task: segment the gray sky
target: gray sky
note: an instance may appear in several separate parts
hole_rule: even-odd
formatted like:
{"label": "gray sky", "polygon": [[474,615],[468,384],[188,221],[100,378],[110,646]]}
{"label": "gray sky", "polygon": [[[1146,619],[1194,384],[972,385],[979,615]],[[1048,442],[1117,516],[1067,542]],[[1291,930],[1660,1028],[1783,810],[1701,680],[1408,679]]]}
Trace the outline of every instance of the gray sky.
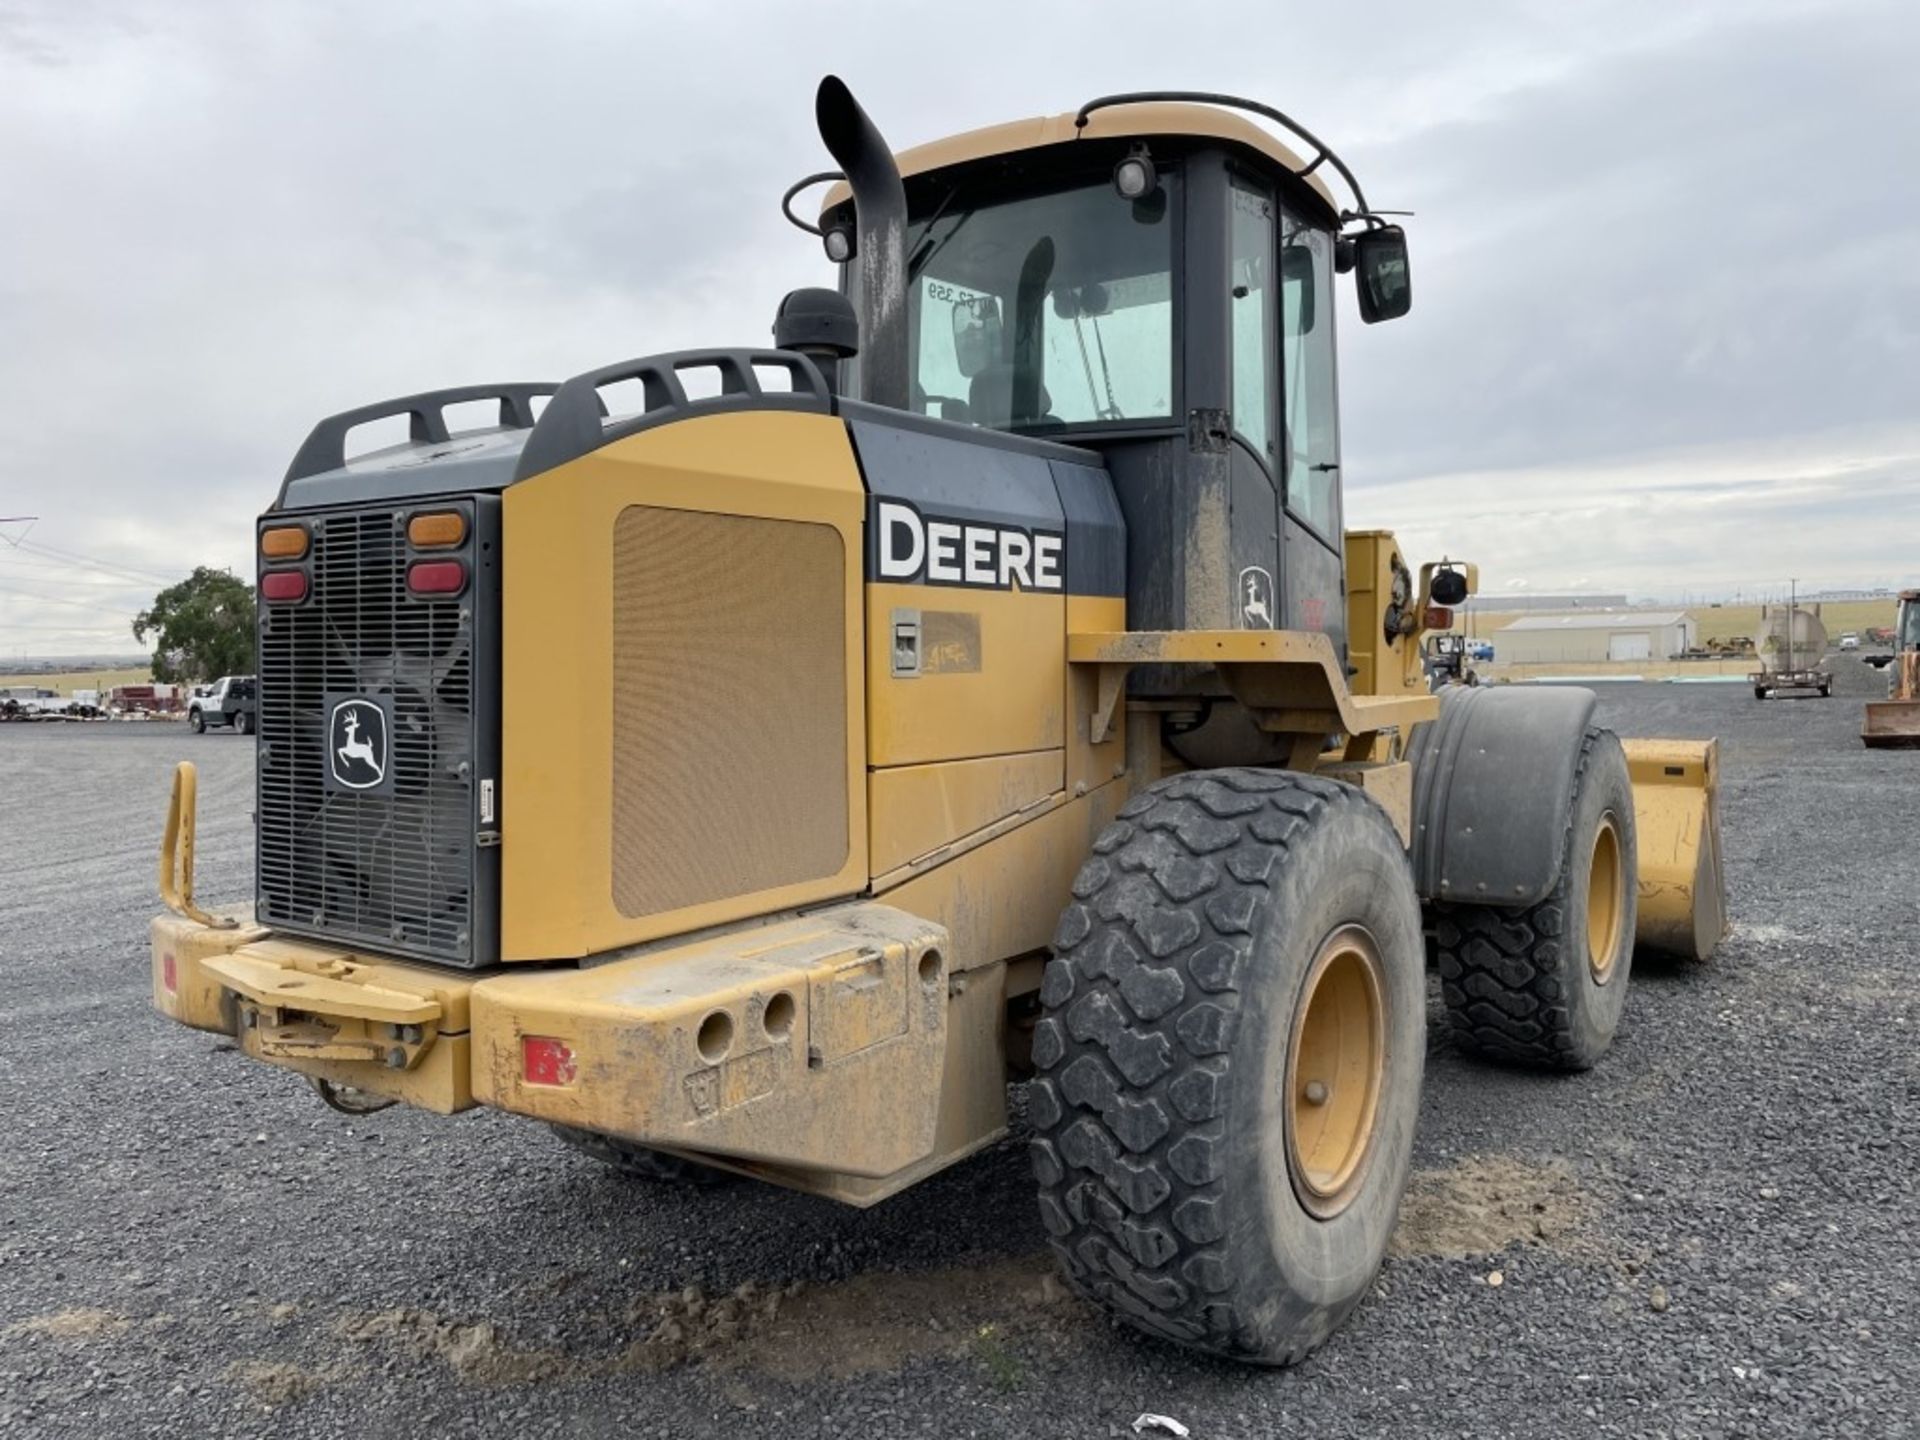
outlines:
{"label": "gray sky", "polygon": [[1920,539],[1920,12],[1890,4],[1682,3],[1056,4],[567,5],[0,0],[0,513],[41,516],[22,547],[0,543],[0,656],[132,648],[124,616],[197,562],[250,571],[251,524],[310,425],[324,414],[413,390],[492,379],[552,379],[632,355],[702,344],[763,344],[780,294],[828,278],[816,245],[776,216],[784,184],[828,163],[810,126],[813,84],[830,69],[846,78],[897,147],[1022,115],[1069,110],[1098,92],[1160,86],[1236,91],[1277,103],[1341,148],[1379,206],[1410,209],[1416,308],[1404,322],[1364,329],[1343,300],[1343,407],[1350,524],[1392,526],[1417,559],[1447,552],[1480,560],[1486,590],[1594,588],[1665,597],[1802,584],[1914,583]]}

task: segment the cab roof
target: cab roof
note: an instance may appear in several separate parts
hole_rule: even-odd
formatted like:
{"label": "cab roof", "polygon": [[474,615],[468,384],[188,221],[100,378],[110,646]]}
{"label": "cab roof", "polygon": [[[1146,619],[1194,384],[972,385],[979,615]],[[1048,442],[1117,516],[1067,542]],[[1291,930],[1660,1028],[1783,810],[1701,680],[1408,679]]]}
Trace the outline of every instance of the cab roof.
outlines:
{"label": "cab roof", "polygon": [[[1342,208],[1318,172],[1306,173],[1309,163],[1276,136],[1240,114],[1215,105],[1186,102],[1153,102],[1116,105],[1095,110],[1079,128],[1073,112],[1007,122],[939,139],[896,153],[895,160],[903,178],[1003,155],[1078,141],[1185,136],[1221,141],[1251,150],[1297,176],[1326,205],[1328,221],[1336,220]],[[852,198],[849,186],[842,180],[831,187],[822,201],[822,216]]]}

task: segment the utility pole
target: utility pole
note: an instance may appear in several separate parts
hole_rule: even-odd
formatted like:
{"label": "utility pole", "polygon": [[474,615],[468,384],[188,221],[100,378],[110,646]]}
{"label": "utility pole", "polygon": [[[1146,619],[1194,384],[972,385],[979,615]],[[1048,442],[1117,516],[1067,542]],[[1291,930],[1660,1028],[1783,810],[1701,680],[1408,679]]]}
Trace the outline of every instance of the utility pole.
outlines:
{"label": "utility pole", "polygon": [[1794,634],[1797,611],[1797,577],[1790,577],[1790,600],[1787,620],[1788,630],[1788,669],[1790,673],[1796,670],[1794,655]]}

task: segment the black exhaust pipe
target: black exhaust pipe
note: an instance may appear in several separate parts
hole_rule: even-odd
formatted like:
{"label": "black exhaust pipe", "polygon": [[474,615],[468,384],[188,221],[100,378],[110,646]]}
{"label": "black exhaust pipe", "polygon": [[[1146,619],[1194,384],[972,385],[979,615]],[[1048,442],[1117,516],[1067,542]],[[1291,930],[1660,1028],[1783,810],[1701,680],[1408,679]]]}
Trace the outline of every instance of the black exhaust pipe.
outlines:
{"label": "black exhaust pipe", "polygon": [[858,295],[862,335],[859,360],[861,399],[900,410],[910,409],[906,257],[907,209],[903,182],[886,141],[842,80],[830,74],[821,81],[816,95],[816,121],[823,142],[845,174],[854,196],[857,230]]}

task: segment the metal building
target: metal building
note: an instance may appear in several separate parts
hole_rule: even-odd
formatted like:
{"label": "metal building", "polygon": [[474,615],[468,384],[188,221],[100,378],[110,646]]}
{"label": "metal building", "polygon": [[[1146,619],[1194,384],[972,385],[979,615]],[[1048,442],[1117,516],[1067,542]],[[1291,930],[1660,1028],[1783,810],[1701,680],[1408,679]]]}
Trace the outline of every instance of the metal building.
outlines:
{"label": "metal building", "polygon": [[1501,663],[1586,663],[1663,661],[1674,657],[1696,644],[1696,623],[1683,611],[1618,611],[1610,613],[1521,617],[1501,629],[1494,636],[1496,660]]}

